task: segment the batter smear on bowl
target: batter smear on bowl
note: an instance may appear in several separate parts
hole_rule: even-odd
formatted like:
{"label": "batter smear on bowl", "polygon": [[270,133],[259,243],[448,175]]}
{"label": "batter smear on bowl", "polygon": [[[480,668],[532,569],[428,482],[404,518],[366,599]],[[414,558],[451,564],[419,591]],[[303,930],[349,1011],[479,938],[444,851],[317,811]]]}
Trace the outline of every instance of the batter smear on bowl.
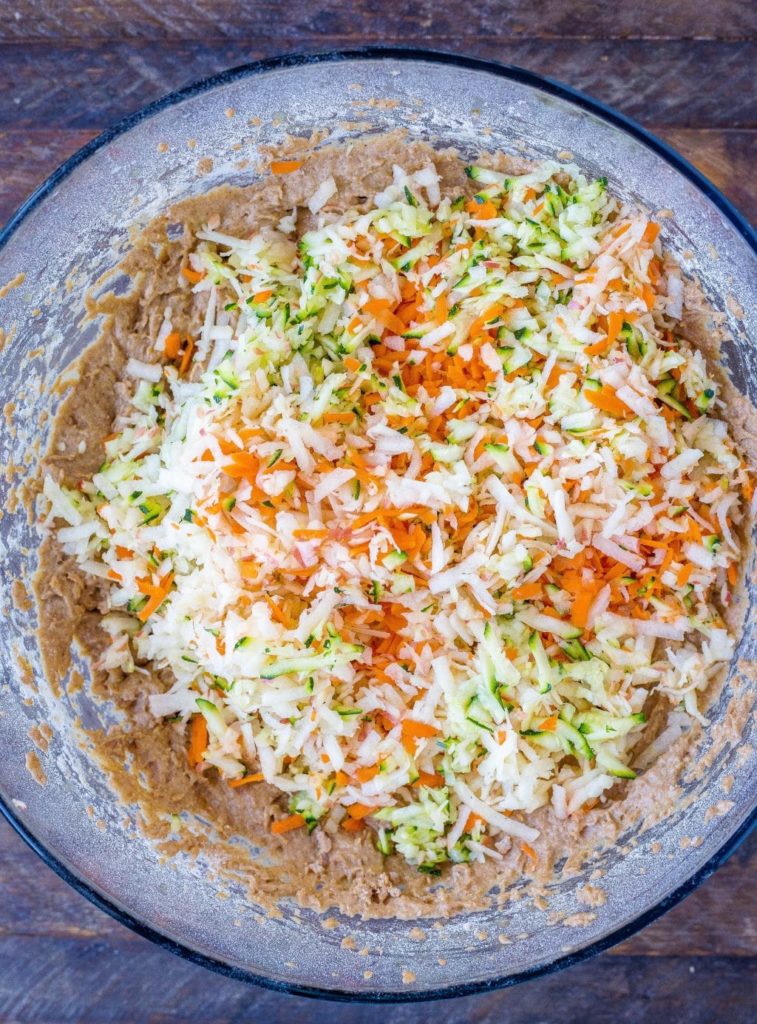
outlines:
{"label": "batter smear on bowl", "polygon": [[[703,356],[685,337],[682,270],[661,248],[658,224],[570,164],[519,168],[498,158],[467,167],[454,154],[396,140],[272,162],[270,179],[249,189],[226,189],[180,204],[151,226],[124,267],[135,281],[132,295],[100,306],[110,316],[102,340],[82,365],[112,374],[99,412],[81,413],[92,397],[79,388],[61,415],[59,437],[88,436],[84,460],[52,456],[45,484],[50,553],[81,581],[76,597],[98,639],[96,669],[133,713],[134,735],[150,735],[164,746],[163,805],[178,813],[182,779],[210,793],[233,830],[235,805],[256,807],[256,827],[307,847],[326,875],[352,847],[416,873],[443,874],[448,861],[478,871],[553,858],[587,820],[634,790],[634,750],[650,745],[649,717],[657,717],[657,754],[694,722],[706,725],[704,694],[734,652],[723,614],[735,589],[752,486]],[[165,233],[171,223],[184,225],[179,243]]]}

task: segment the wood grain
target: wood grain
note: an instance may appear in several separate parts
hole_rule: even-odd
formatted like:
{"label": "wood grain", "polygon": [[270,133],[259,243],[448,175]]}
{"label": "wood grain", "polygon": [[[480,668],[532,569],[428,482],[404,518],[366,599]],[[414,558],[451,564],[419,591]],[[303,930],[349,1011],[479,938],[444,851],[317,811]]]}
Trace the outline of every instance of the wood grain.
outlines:
{"label": "wood grain", "polygon": [[35,0],[13,0],[12,15],[0,21],[0,39],[26,41],[41,39],[161,39],[276,38],[281,51],[287,43],[329,45],[337,37],[352,39],[352,44],[400,38],[406,45],[428,45],[427,40],[443,36],[456,40],[456,50],[466,50],[475,37],[601,38],[612,39],[708,38],[734,40],[753,37],[757,28],[756,6],[736,0],[702,3],[697,0],[639,0],[626,4],[610,4],[597,0],[543,0],[536,4],[512,0],[480,0],[474,7],[431,0],[416,0],[413,4],[377,3],[373,0],[320,0],[283,4],[273,0],[243,4],[219,3],[215,0],[161,0],[94,0],[72,3],[46,3]]}
{"label": "wood grain", "polygon": [[[466,40],[465,53],[520,66],[565,82],[639,120],[661,126],[755,128],[754,71],[757,49],[751,41],[663,40],[514,40],[500,29],[499,34]],[[45,43],[0,45],[0,93],[6,100],[0,107],[0,128],[56,125],[61,128],[103,127],[174,89],[227,68],[285,52],[314,51],[317,47],[258,37],[252,40],[158,42],[154,40],[110,43],[106,48],[95,41],[49,45]],[[461,47],[455,36],[439,35],[429,40],[435,48],[453,51]],[[335,48],[352,46],[355,40],[346,35],[329,36],[329,45]],[[406,43],[408,38],[398,35],[387,41]]]}
{"label": "wood grain", "polygon": [[752,978],[736,961],[718,957],[688,959],[669,957],[653,960],[604,956],[542,979],[499,992],[440,1002],[386,1007],[357,1004],[328,1004],[250,987],[240,982],[212,975],[142,941],[138,949],[124,951],[118,943],[87,942],[72,955],[70,944],[55,938],[20,939],[0,940],[0,956],[15,969],[0,976],[0,1013],[4,1024],[233,1024],[441,1024],[619,1024],[656,1024],[660,1021],[687,1024],[753,1024]]}

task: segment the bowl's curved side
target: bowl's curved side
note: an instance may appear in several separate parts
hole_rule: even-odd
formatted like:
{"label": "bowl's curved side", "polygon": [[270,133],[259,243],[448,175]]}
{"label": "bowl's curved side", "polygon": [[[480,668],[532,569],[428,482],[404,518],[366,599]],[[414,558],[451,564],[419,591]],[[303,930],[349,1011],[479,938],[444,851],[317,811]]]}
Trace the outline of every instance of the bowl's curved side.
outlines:
{"label": "bowl's curved side", "polygon": [[[757,756],[743,756],[749,736],[729,736],[704,780],[692,778],[685,793],[691,802],[674,819],[628,841],[623,855],[605,856],[601,863],[608,902],[584,917],[580,929],[563,922],[587,908],[576,901],[574,881],[557,881],[550,894],[550,918],[529,897],[495,911],[455,919],[420,943],[411,941],[409,922],[338,920],[335,929],[323,928],[321,918],[289,906],[279,919],[266,918],[248,904],[242,886],[212,880],[182,858],[165,865],[134,828],[134,810],[115,806],[100,770],[72,741],[71,724],[78,715],[87,724],[102,722],[107,712],[67,686],[59,698],[44,679],[30,612],[16,581],[29,583],[35,567],[36,535],[23,507],[23,486],[49,436],[50,416],[62,398],[54,383],[96,332],[96,324],[81,324],[81,296],[89,284],[117,264],[135,221],[144,222],[170,202],[221,183],[250,181],[261,145],[330,126],[332,142],[399,127],[417,136],[474,154],[482,148],[502,148],[550,158],[568,149],[588,173],[607,174],[624,195],[654,210],[672,208],[676,219],[665,221],[665,242],[700,280],[735,338],[723,351],[738,384],[757,400],[755,349],[743,342],[757,337],[751,281],[754,264],[754,235],[723,198],[661,144],[582,97],[524,72],[452,57],[399,51],[285,59],[231,72],[170,97],[98,139],[49,180],[0,236],[0,283],[25,275],[2,299],[4,345],[0,354],[0,403],[7,409],[0,447],[7,470],[3,484],[0,587],[7,613],[0,627],[0,651],[6,698],[0,723],[5,769],[0,791],[5,815],[57,871],[101,906],[135,929],[210,967],[286,990],[341,998],[412,999],[456,995],[506,984],[567,964],[620,940],[677,901],[712,871],[746,832],[753,806]],[[35,751],[47,783],[40,786],[27,771],[28,730],[44,720],[55,730],[46,752]],[[739,647],[739,658],[755,660],[754,614]],[[739,688],[734,672],[719,705],[720,714]],[[725,800],[727,786],[728,816],[708,815],[708,808]]]}

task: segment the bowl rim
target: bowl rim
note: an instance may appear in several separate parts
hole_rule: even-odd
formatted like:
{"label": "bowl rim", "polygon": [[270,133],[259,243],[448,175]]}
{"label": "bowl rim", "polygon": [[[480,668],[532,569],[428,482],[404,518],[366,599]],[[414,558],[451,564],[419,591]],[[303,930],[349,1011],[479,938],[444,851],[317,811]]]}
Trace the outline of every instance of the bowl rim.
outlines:
{"label": "bowl rim", "polygon": [[[629,117],[559,81],[515,65],[420,47],[367,46],[354,48],[287,54],[238,65],[175,90],[130,114],[96,136],[68,158],[32,192],[0,230],[0,253],[30,214],[55,187],[98,150],[157,113],[218,86],[263,73],[335,62],[382,60],[427,62],[456,68],[484,72],[522,84],[565,101],[604,120],[641,142],[691,182],[723,215],[757,256],[757,231],[717,187],[677,151]],[[251,970],[230,965],[167,936],[107,898],[65,864],[39,841],[0,795],[0,813],[23,840],[61,879],[116,921],[175,955],[228,977],[282,993],[345,1002],[382,1003],[417,1002],[453,998],[498,990],[576,965],[632,936],[670,910],[696,889],[726,861],[757,824],[757,807],[752,810],[740,825],[698,870],[650,909],[615,930],[581,948],[546,963],[506,976],[415,992],[375,990],[354,992],[295,983],[260,975]]]}

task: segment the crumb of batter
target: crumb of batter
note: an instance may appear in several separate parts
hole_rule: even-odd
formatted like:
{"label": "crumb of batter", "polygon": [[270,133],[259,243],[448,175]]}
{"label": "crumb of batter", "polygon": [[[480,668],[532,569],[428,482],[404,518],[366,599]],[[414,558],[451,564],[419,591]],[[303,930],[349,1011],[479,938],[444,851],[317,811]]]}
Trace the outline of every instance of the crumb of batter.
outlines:
{"label": "crumb of batter", "polygon": [[41,786],[47,785],[47,776],[43,769],[39,758],[35,752],[31,751],[26,754],[25,762],[27,770],[34,780]]}
{"label": "crumb of batter", "polygon": [[579,888],[576,892],[576,897],[579,902],[591,907],[596,907],[604,905],[607,901],[608,896],[605,890],[600,887],[587,884]]}
{"label": "crumb of batter", "polygon": [[705,822],[709,822],[712,818],[724,815],[730,811],[734,807],[734,802],[730,800],[722,800],[717,802],[707,809],[705,816]]}
{"label": "crumb of batter", "polygon": [[0,287],[0,300],[9,294],[9,292],[19,287],[24,283],[26,275],[23,272],[18,274]]}

